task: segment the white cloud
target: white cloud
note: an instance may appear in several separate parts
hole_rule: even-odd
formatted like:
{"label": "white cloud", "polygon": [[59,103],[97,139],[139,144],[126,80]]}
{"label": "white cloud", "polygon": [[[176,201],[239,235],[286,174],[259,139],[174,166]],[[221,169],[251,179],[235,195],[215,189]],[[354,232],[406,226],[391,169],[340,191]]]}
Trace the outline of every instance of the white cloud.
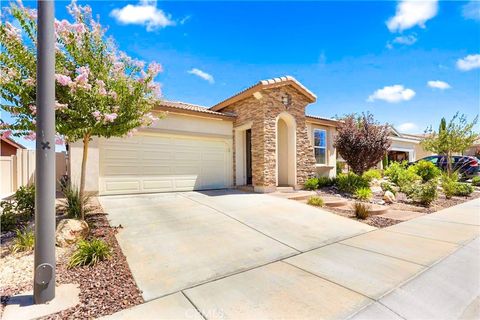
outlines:
{"label": "white cloud", "polygon": [[464,18],[469,19],[476,20],[480,20],[480,2],[477,0],[473,0],[468,3],[462,7],[462,13]]}
{"label": "white cloud", "polygon": [[214,79],[212,75],[208,73],[196,68],[193,68],[187,72],[190,74],[192,74],[197,76],[209,82],[210,83],[214,83]]}
{"label": "white cloud", "polygon": [[407,36],[400,36],[396,37],[393,41],[395,43],[407,45],[413,45],[416,41],[417,43],[417,38],[413,35],[409,35]]}
{"label": "white cloud", "polygon": [[443,90],[451,88],[451,86],[447,83],[443,81],[437,80],[427,81],[427,85],[432,88],[439,89]]}
{"label": "white cloud", "polygon": [[405,123],[400,124],[395,128],[399,131],[405,133],[413,133],[417,131],[418,131],[418,127],[415,123],[409,122],[407,122]]}
{"label": "white cloud", "polygon": [[417,25],[424,28],[426,21],[436,16],[438,9],[438,0],[416,1],[418,0],[403,0],[398,3],[395,16],[391,17],[386,23],[388,28],[391,32],[400,32],[404,30],[409,29]]}
{"label": "white cloud", "polygon": [[411,89],[406,88],[402,85],[395,85],[391,86],[385,86],[384,88],[376,90],[373,94],[368,97],[367,101],[372,102],[376,100],[383,100],[390,103],[397,103],[401,101],[406,101],[410,100],[414,97],[416,93]]}
{"label": "white cloud", "polygon": [[115,9],[110,12],[110,16],[116,19],[119,23],[126,24],[134,24],[146,26],[147,31],[152,31],[156,29],[175,25],[175,22],[171,18],[171,16],[160,9],[157,8],[156,1],[147,1],[143,0],[136,5],[129,4],[120,9]]}
{"label": "white cloud", "polygon": [[468,55],[462,59],[458,59],[456,63],[457,68],[463,71],[468,71],[473,69],[480,68],[480,54],[471,54],[473,55]]}

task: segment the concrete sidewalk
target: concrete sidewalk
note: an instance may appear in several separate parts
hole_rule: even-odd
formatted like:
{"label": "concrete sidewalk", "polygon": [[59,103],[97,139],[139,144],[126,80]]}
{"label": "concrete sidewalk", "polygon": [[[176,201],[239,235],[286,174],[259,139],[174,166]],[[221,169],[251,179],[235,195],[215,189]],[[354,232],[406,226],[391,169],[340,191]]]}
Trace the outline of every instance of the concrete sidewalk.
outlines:
{"label": "concrete sidewalk", "polygon": [[[176,293],[118,313],[108,318],[115,319],[190,319],[200,317],[207,319],[348,319],[478,319],[480,307],[480,281],[479,277],[480,263],[480,198],[466,203],[380,230],[375,230],[345,239],[312,248],[272,262],[182,290]],[[292,230],[286,230],[285,241],[296,247]],[[259,227],[272,237],[276,236],[276,230],[269,230],[267,225],[260,222]],[[248,223],[249,215],[238,213],[236,217]]]}

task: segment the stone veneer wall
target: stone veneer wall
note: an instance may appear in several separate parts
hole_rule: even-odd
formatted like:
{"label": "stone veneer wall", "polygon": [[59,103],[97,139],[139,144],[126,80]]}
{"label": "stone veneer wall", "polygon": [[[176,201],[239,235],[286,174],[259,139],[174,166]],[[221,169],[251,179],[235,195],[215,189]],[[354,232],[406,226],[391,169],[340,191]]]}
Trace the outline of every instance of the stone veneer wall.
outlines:
{"label": "stone veneer wall", "polygon": [[[221,112],[232,112],[236,113],[237,117],[234,123],[234,127],[240,126],[252,120],[252,163],[253,185],[271,188],[276,186],[276,121],[279,114],[285,111],[294,117],[296,122],[296,146],[297,186],[301,186],[307,178],[315,175],[315,161],[313,153],[313,149],[308,138],[308,133],[305,115],[305,109],[309,102],[306,97],[290,86],[281,86],[260,91],[262,98],[258,99],[252,96],[231,105],[221,110]],[[291,98],[291,103],[287,110],[282,102],[282,98],[285,93],[289,94]],[[236,142],[234,140],[234,151]],[[235,166],[234,162],[234,172],[236,172]]]}

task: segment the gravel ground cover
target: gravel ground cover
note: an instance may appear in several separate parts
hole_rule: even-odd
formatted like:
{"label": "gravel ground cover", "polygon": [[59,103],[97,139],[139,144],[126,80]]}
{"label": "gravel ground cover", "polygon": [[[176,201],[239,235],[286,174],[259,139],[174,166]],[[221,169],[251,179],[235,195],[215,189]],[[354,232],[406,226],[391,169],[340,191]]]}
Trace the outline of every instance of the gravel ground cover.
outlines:
{"label": "gravel ground cover", "polygon": [[[90,226],[90,238],[94,237],[102,239],[110,245],[112,250],[112,255],[110,259],[103,261],[92,267],[81,267],[70,269],[66,268],[69,257],[75,248],[57,248],[57,275],[56,279],[57,284],[68,283],[80,284],[80,304],[72,308],[41,318],[45,319],[91,319],[106,315],[143,303],[140,291],[136,285],[124,256],[115,237],[118,228],[110,226],[105,214],[99,206],[94,214],[87,215],[87,221]],[[33,274],[33,254],[8,254],[8,247],[11,240],[6,239],[2,244],[2,262],[0,266],[1,275],[0,288],[1,301],[0,318],[4,307],[10,296],[27,291],[32,290]]]}

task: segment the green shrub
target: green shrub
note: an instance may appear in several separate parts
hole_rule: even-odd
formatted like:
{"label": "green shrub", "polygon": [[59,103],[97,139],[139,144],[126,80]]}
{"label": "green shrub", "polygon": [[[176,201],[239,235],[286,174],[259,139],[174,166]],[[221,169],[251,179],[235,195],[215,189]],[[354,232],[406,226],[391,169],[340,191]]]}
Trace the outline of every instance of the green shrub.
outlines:
{"label": "green shrub", "polygon": [[111,255],[111,249],[108,244],[104,241],[99,239],[94,239],[89,241],[83,240],[80,241],[76,250],[71,257],[69,261],[68,266],[70,268],[81,266],[94,266],[99,262],[109,258]]}
{"label": "green shrub", "polygon": [[421,180],[421,178],[412,171],[410,170],[402,170],[404,171],[400,171],[397,180],[397,186],[399,187],[400,191],[408,195],[412,193],[414,188],[418,185]]}
{"label": "green shrub", "polygon": [[369,170],[363,173],[362,176],[364,178],[368,181],[370,182],[374,179],[380,179],[382,178],[382,174],[380,170],[376,169],[369,169]]}
{"label": "green shrub", "polygon": [[318,187],[320,188],[325,187],[329,187],[334,185],[335,183],[335,179],[327,177],[321,176],[323,177],[318,177]]}
{"label": "green shrub", "polygon": [[441,171],[436,165],[429,161],[426,161],[422,160],[413,165],[408,168],[408,170],[413,172],[417,175],[421,177],[423,182],[427,182],[440,176],[441,175]]}
{"label": "green shrub", "polygon": [[455,191],[454,195],[459,196],[469,196],[474,190],[473,186],[471,184],[467,183],[457,182],[455,186]]}
{"label": "green shrub", "polygon": [[347,174],[342,174],[337,177],[336,181],[336,185],[339,191],[348,193],[353,194],[358,189],[362,188],[366,188],[370,187],[368,181],[361,176],[357,175],[354,173],[349,173]]}
{"label": "green shrub", "polygon": [[372,195],[372,192],[370,188],[360,188],[356,190],[354,195],[358,200],[365,201],[371,199]]}
{"label": "green shrub", "polygon": [[2,209],[0,216],[0,225],[1,231],[10,231],[14,229],[17,225],[19,217],[15,212],[14,204],[12,202],[8,201],[3,201],[0,203],[1,211]]}
{"label": "green shrub", "polygon": [[34,249],[35,239],[34,231],[32,230],[26,230],[22,231],[18,229],[16,231],[16,235],[13,241],[13,244],[11,249],[13,253],[20,252],[28,251],[32,251]]}
{"label": "green shrub", "polygon": [[0,204],[1,211],[0,218],[1,224],[0,226],[2,231],[11,231],[28,221],[34,216],[35,210],[35,187],[32,185],[20,187],[15,193],[10,200],[1,201]]}
{"label": "green shrub", "polygon": [[364,220],[364,219],[368,218],[368,217],[370,213],[370,207],[368,204],[361,202],[355,202],[354,204],[354,208],[355,216],[360,219]]}
{"label": "green shrub", "polygon": [[480,186],[480,176],[476,176],[472,178],[472,185],[475,186]]}
{"label": "green shrub", "polygon": [[393,185],[389,182],[381,182],[380,186],[383,191],[386,192],[384,191],[389,191],[393,193],[395,196],[396,192],[396,191]]}
{"label": "green shrub", "polygon": [[441,177],[441,186],[446,198],[449,199],[456,194],[456,188],[458,181],[459,177],[457,174],[453,173],[454,174],[443,173]]}
{"label": "green shrub", "polygon": [[307,203],[310,205],[321,207],[324,205],[324,202],[322,198],[317,196],[313,196],[308,199]]}
{"label": "green shrub", "polygon": [[434,201],[436,200],[438,195],[437,192],[437,183],[434,181],[428,181],[430,182],[420,184],[416,184],[412,189],[411,193],[409,195],[414,201],[423,205],[429,205]]}
{"label": "green shrub", "polygon": [[89,206],[90,196],[87,192],[81,198],[79,188],[72,186],[68,184],[61,184],[61,191],[64,195],[65,199],[61,201],[59,206],[59,210],[64,211],[68,218],[72,218],[77,219],[81,218],[82,207],[85,214],[90,212],[94,209]]}
{"label": "green shrub", "polygon": [[14,196],[14,200],[16,203],[16,208],[17,214],[19,214],[26,217],[26,218],[30,218],[34,216],[35,212],[35,186],[32,184],[26,186],[22,186],[15,192]]}
{"label": "green shrub", "polygon": [[407,162],[403,161],[405,162],[393,162],[386,168],[384,172],[385,176],[387,176],[391,182],[398,185],[398,179],[401,174],[406,171],[406,168]]}
{"label": "green shrub", "polygon": [[336,161],[336,174],[337,176],[343,173],[343,171],[345,167],[345,163],[340,161]]}
{"label": "green shrub", "polygon": [[318,189],[319,185],[319,179],[315,177],[314,177],[307,179],[304,184],[304,189],[310,190],[314,190]]}

